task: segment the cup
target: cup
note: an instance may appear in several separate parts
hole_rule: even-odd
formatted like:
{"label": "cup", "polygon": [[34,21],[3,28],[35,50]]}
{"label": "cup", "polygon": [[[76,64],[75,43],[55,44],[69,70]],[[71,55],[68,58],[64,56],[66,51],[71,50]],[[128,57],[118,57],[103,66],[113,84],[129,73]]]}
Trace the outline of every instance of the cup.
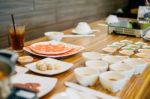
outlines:
{"label": "cup", "polygon": [[10,37],[10,41],[12,49],[17,51],[22,50],[22,49],[24,45],[24,39],[25,29],[25,25],[15,25],[15,31],[13,26],[12,24],[9,28]]}

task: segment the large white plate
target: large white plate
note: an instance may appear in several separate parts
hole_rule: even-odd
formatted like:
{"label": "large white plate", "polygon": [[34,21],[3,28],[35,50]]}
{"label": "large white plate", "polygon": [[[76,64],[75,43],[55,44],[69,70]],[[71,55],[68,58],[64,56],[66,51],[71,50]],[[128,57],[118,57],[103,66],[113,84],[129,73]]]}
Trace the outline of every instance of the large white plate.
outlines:
{"label": "large white plate", "polygon": [[73,65],[74,64],[65,62],[50,58],[46,58],[41,60],[40,61],[43,62],[41,61],[46,62],[52,64],[56,64],[60,66],[60,69],[58,70],[51,70],[43,71],[36,69],[36,63],[39,62],[39,61],[32,63],[25,65],[28,69],[36,73],[47,75],[53,75],[62,73],[70,69]]}
{"label": "large white plate", "polygon": [[73,48],[69,51],[65,53],[59,54],[54,54],[56,55],[52,54],[41,54],[33,52],[29,47],[29,46],[23,48],[23,50],[31,54],[44,57],[48,57],[57,58],[70,56],[78,53],[82,51],[83,49],[84,51],[84,47],[71,44],[68,45]]}
{"label": "large white plate", "polygon": [[57,82],[57,79],[55,78],[47,77],[37,76],[29,74],[19,74],[21,75],[16,75],[12,76],[12,81],[13,85],[15,83],[39,83],[40,85],[39,91],[40,90],[38,94],[37,93],[38,97],[41,97],[45,95],[52,90],[55,86]]}

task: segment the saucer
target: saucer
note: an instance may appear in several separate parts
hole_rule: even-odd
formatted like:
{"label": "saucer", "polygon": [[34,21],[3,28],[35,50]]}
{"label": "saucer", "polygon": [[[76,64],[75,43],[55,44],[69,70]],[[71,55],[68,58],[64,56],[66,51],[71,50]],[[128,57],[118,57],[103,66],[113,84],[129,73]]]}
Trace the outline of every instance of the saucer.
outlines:
{"label": "saucer", "polygon": [[90,34],[94,33],[94,30],[92,30],[88,32],[85,33],[77,31],[74,29],[73,28],[72,33],[81,35],[86,34]]}

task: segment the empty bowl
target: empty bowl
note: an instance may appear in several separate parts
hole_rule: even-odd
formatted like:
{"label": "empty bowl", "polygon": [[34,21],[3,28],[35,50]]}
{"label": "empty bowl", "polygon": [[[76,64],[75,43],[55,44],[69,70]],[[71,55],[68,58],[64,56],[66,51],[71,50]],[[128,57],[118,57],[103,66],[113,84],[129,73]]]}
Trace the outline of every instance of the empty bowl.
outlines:
{"label": "empty bowl", "polygon": [[76,79],[78,82],[80,84],[84,86],[91,86],[95,84],[98,78],[99,73],[98,70],[93,69],[88,67],[78,67],[80,68],[76,68],[74,71]]}
{"label": "empty bowl", "polygon": [[101,73],[99,76],[100,84],[101,82],[102,86],[110,91],[115,92],[117,92],[123,88],[126,83],[127,79],[125,76],[117,72],[113,71],[106,71],[108,72]]}
{"label": "empty bowl", "polygon": [[106,61],[100,60],[90,60],[85,62],[86,66],[97,70],[100,72],[104,72],[108,70],[108,63]]}
{"label": "empty bowl", "polygon": [[130,59],[126,59],[122,61],[135,69],[134,75],[135,74],[139,74],[143,72],[148,65],[148,63],[147,63],[143,60],[139,58],[128,58]]}
{"label": "empty bowl", "polygon": [[120,62],[113,64],[109,66],[110,71],[115,71],[124,75],[124,76],[128,78],[132,77],[132,76],[134,73],[134,68],[124,63]]}
{"label": "empty bowl", "polygon": [[85,52],[83,53],[82,54],[83,58],[86,60],[98,60],[102,58],[102,57],[106,55],[107,54],[103,54],[96,52]]}
{"label": "empty bowl", "polygon": [[50,40],[52,40],[61,41],[63,37],[64,33],[62,32],[46,32],[44,35]]}

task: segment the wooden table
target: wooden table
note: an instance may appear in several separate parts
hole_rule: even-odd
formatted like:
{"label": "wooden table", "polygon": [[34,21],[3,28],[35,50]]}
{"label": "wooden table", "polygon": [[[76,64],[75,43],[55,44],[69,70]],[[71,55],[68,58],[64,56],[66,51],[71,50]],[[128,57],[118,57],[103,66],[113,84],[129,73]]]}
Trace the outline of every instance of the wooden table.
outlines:
{"label": "wooden table", "polygon": [[[108,35],[107,32],[107,27],[98,25],[99,23],[103,23],[105,21],[102,20],[98,21],[97,21],[90,24],[93,29],[97,29],[101,31],[95,33],[96,35],[96,37],[76,38],[66,38],[62,40],[65,42],[71,43],[73,44],[80,45],[85,47],[85,50],[83,51],[94,51],[101,52],[101,49],[105,47],[107,44],[111,44],[112,42],[119,41],[124,39],[136,41],[143,41],[142,39],[133,37],[117,35]],[[148,96],[148,95],[150,91],[150,77],[149,72],[150,74],[150,68],[147,68],[145,72],[137,78],[139,78],[140,79],[134,78],[130,81],[130,84],[126,85],[126,89],[125,87],[124,90],[120,92],[119,96],[123,98],[121,99],[147,99],[145,98],[150,99]],[[59,92],[61,92],[65,90],[64,82],[70,80],[73,76],[73,72],[74,68],[82,66],[84,66],[84,61],[82,57],[81,58],[81,53],[74,55],[69,57],[60,59],[61,60],[72,63],[74,64],[73,68],[72,68],[66,72],[58,75],[52,76],[49,77],[54,77],[58,78],[58,82],[56,86],[53,90],[43,97],[41,98],[44,99],[50,99],[51,96]],[[36,42],[48,40],[47,39],[46,37],[43,37],[32,41],[26,42],[26,46]],[[64,31],[65,34],[70,34],[72,29],[69,29]],[[40,57],[32,56],[37,60],[41,59]],[[25,55],[26,53],[23,52],[19,54],[21,55]],[[133,85],[130,85],[131,84]],[[129,89],[131,90],[128,90]],[[135,89],[137,90],[134,90]]]}

